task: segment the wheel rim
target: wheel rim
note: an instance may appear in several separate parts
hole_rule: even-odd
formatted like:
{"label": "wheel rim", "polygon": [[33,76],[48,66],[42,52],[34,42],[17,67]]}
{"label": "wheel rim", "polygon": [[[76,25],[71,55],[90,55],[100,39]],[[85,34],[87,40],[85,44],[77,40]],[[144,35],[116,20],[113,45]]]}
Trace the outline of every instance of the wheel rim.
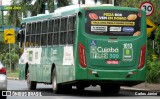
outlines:
{"label": "wheel rim", "polygon": [[56,75],[54,73],[53,82],[53,90],[56,91],[57,89],[57,82]]}
{"label": "wheel rim", "polygon": [[27,84],[29,87],[30,84],[29,73],[27,73]]}

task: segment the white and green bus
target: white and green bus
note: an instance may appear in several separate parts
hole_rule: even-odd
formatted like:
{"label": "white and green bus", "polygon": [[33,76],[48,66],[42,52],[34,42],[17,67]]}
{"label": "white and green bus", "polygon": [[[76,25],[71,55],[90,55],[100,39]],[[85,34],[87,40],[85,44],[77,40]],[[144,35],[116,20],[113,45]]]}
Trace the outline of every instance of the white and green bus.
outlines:
{"label": "white and green bus", "polygon": [[118,93],[120,89],[120,86],[132,86],[140,83],[145,81],[146,77],[146,18],[145,11],[139,10],[138,8],[120,7],[111,6],[105,5],[93,6],[81,5],[70,5],[72,6],[64,7],[58,9],[53,13],[41,15],[25,18],[22,21],[22,28],[20,32],[21,50],[21,56],[19,60],[20,72],[20,79],[27,79],[28,88],[35,91],[37,83],[45,83],[53,85],[53,91],[56,93],[64,91],[66,89],[68,90],[72,88],[72,86],[76,86],[78,90],[82,90],[86,87],[93,85],[93,86],[100,85],[102,93]]}

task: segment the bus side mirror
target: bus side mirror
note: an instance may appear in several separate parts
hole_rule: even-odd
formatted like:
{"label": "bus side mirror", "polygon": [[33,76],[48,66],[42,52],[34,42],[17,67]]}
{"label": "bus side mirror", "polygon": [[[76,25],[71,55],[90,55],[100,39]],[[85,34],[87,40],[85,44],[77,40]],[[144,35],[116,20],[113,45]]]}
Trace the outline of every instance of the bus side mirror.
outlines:
{"label": "bus side mirror", "polygon": [[24,34],[24,30],[20,30],[18,34],[17,35],[17,40],[20,44],[20,47],[22,47],[24,40],[24,36],[25,38]]}
{"label": "bus side mirror", "polygon": [[20,39],[21,35],[22,34],[18,33],[16,39],[19,43],[21,40]]}

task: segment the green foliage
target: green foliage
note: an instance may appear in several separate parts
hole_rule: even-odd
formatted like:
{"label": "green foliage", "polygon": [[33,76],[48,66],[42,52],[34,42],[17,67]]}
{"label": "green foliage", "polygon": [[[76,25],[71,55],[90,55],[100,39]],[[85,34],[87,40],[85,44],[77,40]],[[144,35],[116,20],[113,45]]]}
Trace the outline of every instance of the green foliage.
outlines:
{"label": "green foliage", "polygon": [[0,31],[0,42],[3,42],[4,41],[3,36],[3,32]]}
{"label": "green foliage", "polygon": [[55,10],[54,5],[54,0],[48,0],[47,2],[49,11],[50,13],[54,12],[54,8]]}
{"label": "green foliage", "polygon": [[152,61],[148,60],[147,63],[147,82],[152,83],[160,83],[160,62],[158,61]]}
{"label": "green foliage", "polygon": [[58,7],[61,7],[69,5],[69,0],[57,0],[58,2]]}
{"label": "green foliage", "polygon": [[0,61],[2,61],[2,63],[7,67],[5,68],[10,68],[10,57],[11,59],[11,64],[13,68],[14,69],[15,69],[18,63],[19,58],[18,54],[18,50],[16,50],[17,49],[18,49],[16,44],[14,45],[15,47],[15,50],[14,48],[12,45],[11,49],[9,54],[9,49],[8,44],[3,44],[3,49],[0,50]]}
{"label": "green foliage", "polygon": [[[147,53],[148,51],[147,66],[147,81],[149,82],[156,83],[160,82],[160,62],[158,61],[158,57],[160,56],[159,52],[160,48],[160,26],[153,32],[152,33],[152,34],[155,33],[155,47],[153,50],[153,41],[148,38],[147,47],[148,45],[148,49]],[[151,0],[150,2],[153,4],[154,8],[154,13],[150,16],[146,16],[149,18],[157,25],[158,24],[160,24],[160,18],[157,16],[160,16],[160,2],[159,4],[158,0]],[[139,8],[142,2],[146,2],[146,0],[116,0],[115,3],[116,5],[128,7],[132,7]]]}

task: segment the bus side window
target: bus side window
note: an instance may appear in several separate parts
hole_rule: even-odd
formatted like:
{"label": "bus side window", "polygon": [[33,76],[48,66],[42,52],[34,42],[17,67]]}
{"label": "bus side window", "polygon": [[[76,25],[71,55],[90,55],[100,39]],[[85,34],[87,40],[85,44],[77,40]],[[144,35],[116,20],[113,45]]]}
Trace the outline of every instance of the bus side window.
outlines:
{"label": "bus side window", "polygon": [[53,41],[53,32],[54,20],[49,20],[49,26],[48,39],[48,45],[52,45]]}
{"label": "bus side window", "polygon": [[41,45],[43,46],[47,46],[48,41],[47,38],[47,34],[48,30],[47,32],[48,28],[48,20],[46,20],[42,22],[42,27],[41,40]]}
{"label": "bus side window", "polygon": [[31,46],[29,45],[30,43],[30,39],[32,27],[32,24],[30,23],[27,24],[26,33],[26,39],[25,43],[26,41],[25,46],[27,47]]}
{"label": "bus side window", "polygon": [[34,47],[35,45],[36,40],[35,42],[36,38],[35,34],[36,32],[36,23],[34,21],[32,24],[32,28],[31,41],[31,45],[30,43],[31,47]]}
{"label": "bus side window", "polygon": [[17,39],[19,43],[20,41],[20,47],[23,47],[24,40],[25,36],[24,33],[24,29],[21,29],[17,35]]}
{"label": "bus side window", "polygon": [[42,25],[41,27],[41,22],[37,22],[36,33],[36,43],[35,41],[36,45],[36,46],[40,46],[40,37],[41,29]]}
{"label": "bus side window", "polygon": [[53,41],[53,45],[58,45],[59,43],[59,33],[60,23],[60,19],[58,18],[59,19],[55,19],[54,30],[53,38],[54,36]]}
{"label": "bus side window", "polygon": [[61,25],[60,34],[60,43],[61,45],[65,45],[66,44],[67,32],[67,18],[62,18],[61,20],[61,24],[60,27]]}
{"label": "bus side window", "polygon": [[75,28],[76,24],[75,26],[76,22],[75,24],[76,20],[76,17],[75,16],[71,16],[70,18],[69,16],[68,27],[68,37],[67,35],[68,39],[68,41],[67,39],[68,44],[73,44],[74,40],[75,36],[74,38],[75,34]]}

